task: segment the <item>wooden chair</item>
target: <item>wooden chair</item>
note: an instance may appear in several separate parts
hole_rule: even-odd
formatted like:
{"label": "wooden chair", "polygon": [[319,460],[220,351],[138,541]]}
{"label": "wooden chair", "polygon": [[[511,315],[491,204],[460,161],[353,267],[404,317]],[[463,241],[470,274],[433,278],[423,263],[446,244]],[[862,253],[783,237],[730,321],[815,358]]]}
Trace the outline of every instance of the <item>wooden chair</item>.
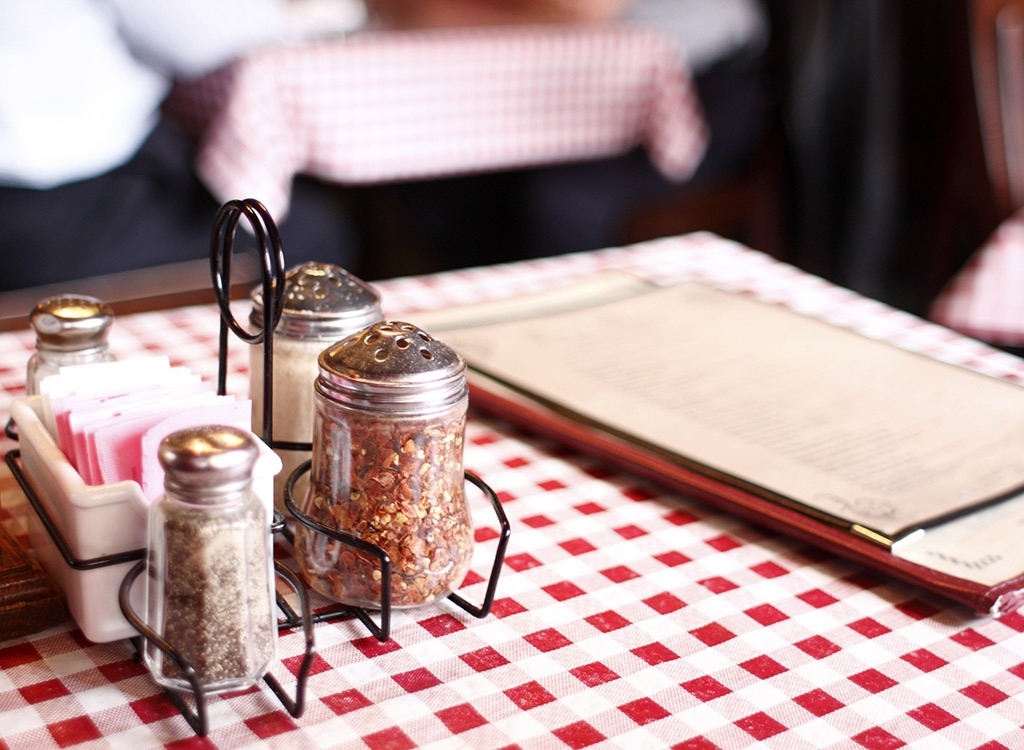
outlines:
{"label": "wooden chair", "polygon": [[998,212],[1004,217],[1024,205],[1024,0],[970,0],[970,29],[971,59],[986,166]]}

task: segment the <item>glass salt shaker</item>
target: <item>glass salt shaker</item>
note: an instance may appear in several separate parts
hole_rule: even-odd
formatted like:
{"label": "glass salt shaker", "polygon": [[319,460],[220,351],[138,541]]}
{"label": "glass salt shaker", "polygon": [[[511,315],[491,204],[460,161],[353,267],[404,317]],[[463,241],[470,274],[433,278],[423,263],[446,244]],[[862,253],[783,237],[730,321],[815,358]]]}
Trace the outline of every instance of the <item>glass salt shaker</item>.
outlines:
{"label": "glass salt shaker", "polygon": [[[414,607],[448,595],[461,584],[471,563],[474,535],[464,492],[463,443],[468,397],[464,362],[453,349],[409,323],[384,321],[328,347],[321,355],[315,387],[316,408],[309,490],[298,508],[309,518],[329,528],[344,531],[384,550],[392,561],[391,607]],[[312,588],[342,603],[370,609],[381,608],[381,565],[375,556],[300,524],[296,528],[295,547],[299,568]]]}
{"label": "glass salt shaker", "polygon": [[[252,473],[259,452],[253,435],[235,427],[211,425],[186,429],[169,434],[159,445],[158,457],[165,474],[165,493],[150,509],[146,614],[147,625],[166,640],[190,663],[208,694],[249,687],[263,676],[276,653],[277,628],[270,526],[272,509],[252,492]],[[143,659],[158,684],[175,689],[190,689],[190,684],[174,661],[147,640]]]}
{"label": "glass salt shaker", "polygon": [[36,350],[29,360],[26,375],[26,394],[31,395],[39,394],[40,384],[45,377],[56,374],[60,367],[110,361],[115,357],[109,352],[107,339],[113,319],[113,311],[108,305],[93,297],[84,295],[58,295],[41,300],[31,312],[29,318],[36,335]]}
{"label": "glass salt shaker", "polygon": [[[274,332],[273,399],[272,429],[274,442],[311,443],[313,428],[313,383],[317,376],[319,355],[324,348],[382,319],[380,296],[372,287],[341,268],[328,263],[306,262],[286,271],[283,310]],[[254,433],[263,436],[263,349],[261,345],[250,347],[250,397],[253,403],[252,422]],[[286,513],[282,500],[284,484],[297,466],[310,458],[310,452],[278,449],[283,463],[283,469],[275,478],[275,504],[282,513]],[[263,289],[257,286],[250,295],[253,305],[249,320],[258,330],[263,324]]]}

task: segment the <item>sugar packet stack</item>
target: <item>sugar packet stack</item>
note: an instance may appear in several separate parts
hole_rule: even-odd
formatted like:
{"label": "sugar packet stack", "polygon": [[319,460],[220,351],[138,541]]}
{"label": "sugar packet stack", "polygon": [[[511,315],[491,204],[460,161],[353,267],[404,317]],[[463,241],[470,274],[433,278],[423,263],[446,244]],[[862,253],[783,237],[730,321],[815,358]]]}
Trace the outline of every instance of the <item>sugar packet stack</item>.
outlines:
{"label": "sugar packet stack", "polygon": [[224,424],[247,430],[251,428],[251,401],[217,395],[215,386],[184,367],[171,366],[168,358],[155,356],[95,364],[65,367],[40,383],[40,393],[43,397],[43,421],[67,458],[86,484],[98,485],[133,479],[139,484],[145,497],[152,501],[163,492],[163,472],[157,459],[157,448],[163,437],[179,429],[206,424]]}

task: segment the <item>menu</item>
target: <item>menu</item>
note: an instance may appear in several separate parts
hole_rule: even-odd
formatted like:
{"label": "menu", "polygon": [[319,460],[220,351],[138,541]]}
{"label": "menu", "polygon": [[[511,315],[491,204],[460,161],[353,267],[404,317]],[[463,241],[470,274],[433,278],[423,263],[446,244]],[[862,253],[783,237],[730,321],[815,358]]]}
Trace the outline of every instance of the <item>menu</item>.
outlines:
{"label": "menu", "polygon": [[[1024,388],[890,345],[783,307],[696,282],[659,288],[633,280],[592,282],[590,298],[578,288],[562,297],[570,304],[559,310],[559,294],[540,301],[521,300],[503,310],[479,308],[420,323],[461,352],[477,382],[537,404],[722,482],[739,487],[927,566],[989,585],[1024,571],[1024,558],[1011,542],[1000,547],[984,519],[1007,521],[1007,514],[1017,507],[1024,526],[1024,501],[1013,502],[1024,486]],[[998,503],[999,513],[978,514]]]}

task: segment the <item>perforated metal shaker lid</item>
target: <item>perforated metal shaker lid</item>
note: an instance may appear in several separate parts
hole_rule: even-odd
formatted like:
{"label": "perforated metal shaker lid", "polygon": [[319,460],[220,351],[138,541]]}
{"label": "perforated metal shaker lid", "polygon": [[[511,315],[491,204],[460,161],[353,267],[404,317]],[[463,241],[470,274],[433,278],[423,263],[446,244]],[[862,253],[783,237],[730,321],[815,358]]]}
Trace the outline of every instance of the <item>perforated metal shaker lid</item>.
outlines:
{"label": "perforated metal shaker lid", "polygon": [[[293,267],[286,271],[283,309],[276,333],[292,338],[338,340],[382,319],[379,293],[369,285],[340,267],[332,264],[310,261]],[[249,295],[254,305],[249,319],[257,328],[262,327],[263,303],[262,286],[256,286]]]}
{"label": "perforated metal shaker lid", "polygon": [[113,319],[113,311],[109,306],[94,297],[83,295],[58,295],[41,300],[28,316],[37,338],[37,344],[42,348],[57,351],[83,351],[106,345],[107,336]]}
{"label": "perforated metal shaker lid", "polygon": [[340,341],[324,350],[319,357],[319,376],[316,382],[316,389],[327,397],[339,402],[392,413],[414,413],[418,411],[445,408],[457,403],[468,394],[464,362],[454,349],[412,324],[399,321],[382,321]]}
{"label": "perforated metal shaker lid", "polygon": [[205,425],[179,430],[168,435],[161,441],[158,451],[158,459],[165,473],[165,488],[187,494],[193,500],[201,502],[206,498],[213,502],[220,493],[237,491],[250,481],[258,454],[258,448],[252,435],[246,431],[228,425]]}

